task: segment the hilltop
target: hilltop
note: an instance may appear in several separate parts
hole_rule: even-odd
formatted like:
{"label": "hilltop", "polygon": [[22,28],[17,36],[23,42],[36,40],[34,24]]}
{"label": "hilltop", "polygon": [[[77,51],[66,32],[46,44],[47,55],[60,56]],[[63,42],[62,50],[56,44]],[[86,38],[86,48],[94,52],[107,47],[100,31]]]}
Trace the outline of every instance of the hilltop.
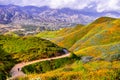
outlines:
{"label": "hilltop", "polygon": [[57,56],[64,54],[63,50],[62,49],[64,48],[57,46],[57,45],[53,43],[48,40],[43,39],[36,37],[29,36],[25,37],[19,37],[3,36],[1,34],[0,38],[0,42],[3,46],[3,50],[4,50],[8,53],[9,53],[16,59],[18,60],[16,61],[24,61],[28,60],[26,61],[33,60],[37,60],[37,59],[50,57]]}

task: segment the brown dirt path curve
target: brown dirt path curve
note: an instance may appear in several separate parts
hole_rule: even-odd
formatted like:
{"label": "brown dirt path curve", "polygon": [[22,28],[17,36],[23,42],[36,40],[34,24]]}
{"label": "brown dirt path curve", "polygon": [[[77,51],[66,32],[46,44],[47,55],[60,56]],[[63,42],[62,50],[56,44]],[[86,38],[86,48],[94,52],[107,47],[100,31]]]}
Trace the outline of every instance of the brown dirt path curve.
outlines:
{"label": "brown dirt path curve", "polygon": [[7,79],[10,80],[11,80],[21,76],[22,77],[26,76],[26,74],[21,71],[22,68],[28,65],[33,64],[39,62],[45,61],[48,60],[48,61],[51,60],[58,59],[62,58],[67,57],[71,54],[69,53],[65,54],[64,55],[51,58],[44,59],[36,60],[28,62],[24,62],[16,64],[10,71],[11,78]]}

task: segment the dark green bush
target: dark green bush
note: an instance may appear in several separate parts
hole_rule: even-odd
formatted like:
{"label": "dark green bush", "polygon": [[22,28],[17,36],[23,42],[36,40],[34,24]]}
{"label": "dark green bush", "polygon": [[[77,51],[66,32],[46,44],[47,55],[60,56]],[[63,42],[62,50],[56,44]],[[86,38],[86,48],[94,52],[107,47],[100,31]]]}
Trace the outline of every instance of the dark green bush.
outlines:
{"label": "dark green bush", "polygon": [[80,60],[82,58],[80,57],[79,57],[72,52],[70,54],[70,58],[77,60]]}

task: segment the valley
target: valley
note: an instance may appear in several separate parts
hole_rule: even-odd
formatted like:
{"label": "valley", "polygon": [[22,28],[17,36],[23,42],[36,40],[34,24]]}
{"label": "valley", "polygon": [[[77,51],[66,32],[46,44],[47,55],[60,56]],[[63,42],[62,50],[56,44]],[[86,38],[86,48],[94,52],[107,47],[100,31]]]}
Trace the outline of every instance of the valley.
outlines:
{"label": "valley", "polygon": [[120,80],[120,0],[0,0],[0,80]]}
{"label": "valley", "polygon": [[[105,80],[103,79],[112,80],[119,80],[120,78],[119,76],[120,72],[120,31],[119,33],[120,25],[120,19],[108,17],[102,17],[97,19],[91,23],[87,25],[82,25],[80,24],[74,27],[64,28],[59,29],[61,30],[50,31],[46,31],[40,32],[36,34],[27,36],[20,36],[14,33],[11,35],[0,35],[1,52],[6,52],[0,57],[1,63],[2,64],[0,64],[2,68],[0,69],[2,72],[0,77],[1,79],[5,79],[5,75],[9,77],[8,79],[17,79],[26,80],[35,79],[39,78],[43,80],[67,80],[71,79],[86,80],[96,80],[94,79],[101,80]],[[10,64],[5,65],[6,56],[10,56],[10,60],[6,62]],[[63,49],[64,49],[68,50],[69,54],[66,54]],[[9,72],[10,72],[12,76],[11,78]],[[19,67],[20,71],[17,71]],[[6,65],[8,69],[5,68]]]}

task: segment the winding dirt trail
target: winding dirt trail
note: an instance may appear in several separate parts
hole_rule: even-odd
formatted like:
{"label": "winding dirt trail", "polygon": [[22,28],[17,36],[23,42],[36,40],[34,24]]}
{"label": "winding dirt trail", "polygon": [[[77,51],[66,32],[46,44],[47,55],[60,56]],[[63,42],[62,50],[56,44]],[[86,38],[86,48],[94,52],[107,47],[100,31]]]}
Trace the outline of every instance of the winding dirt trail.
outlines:
{"label": "winding dirt trail", "polygon": [[32,61],[28,62],[24,62],[16,64],[12,69],[11,68],[10,74],[12,77],[7,80],[9,80],[16,79],[14,78],[18,77],[22,76],[23,77],[27,75],[20,70],[25,66],[39,62],[40,62],[48,60],[48,61],[61,58],[67,57],[71,54],[68,53],[66,54],[64,54],[64,55],[51,58],[43,59]]}

